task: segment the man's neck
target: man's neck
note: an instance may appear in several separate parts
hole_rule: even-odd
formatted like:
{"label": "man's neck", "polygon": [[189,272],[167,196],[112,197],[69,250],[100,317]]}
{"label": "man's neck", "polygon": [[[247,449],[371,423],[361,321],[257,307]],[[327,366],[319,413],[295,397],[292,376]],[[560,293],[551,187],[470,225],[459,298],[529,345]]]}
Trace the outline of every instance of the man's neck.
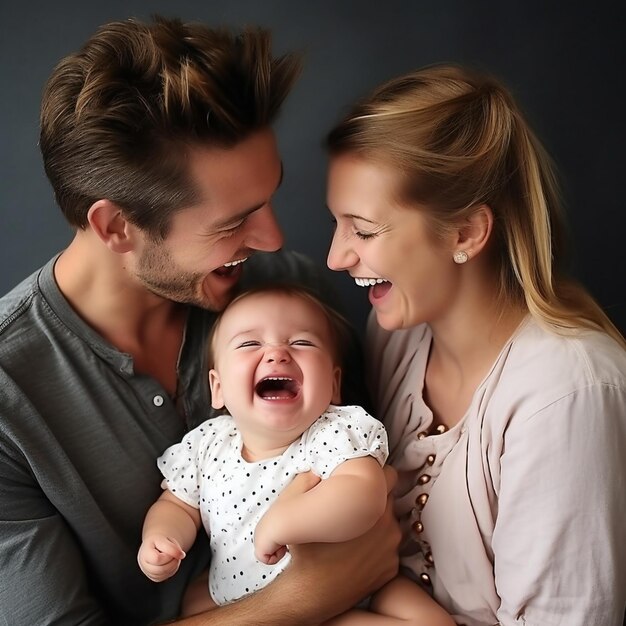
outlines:
{"label": "man's neck", "polygon": [[78,233],[70,245],[60,256],[55,265],[55,277],[60,290],[78,315],[107,341],[119,350],[132,355],[135,362],[135,369],[151,375],[158,379],[165,388],[174,392],[176,385],[175,370],[186,321],[187,307],[170,301],[151,293],[134,278],[125,267],[123,255],[113,253],[97,239],[93,233],[88,231]]}

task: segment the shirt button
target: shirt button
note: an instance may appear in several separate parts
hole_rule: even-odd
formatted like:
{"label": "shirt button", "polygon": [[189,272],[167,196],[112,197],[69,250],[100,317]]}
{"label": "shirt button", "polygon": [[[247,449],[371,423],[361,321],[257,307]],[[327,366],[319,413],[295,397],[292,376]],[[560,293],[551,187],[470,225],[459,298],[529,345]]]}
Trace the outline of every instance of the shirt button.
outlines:
{"label": "shirt button", "polygon": [[422,474],[418,479],[418,483],[421,485],[423,485],[429,482],[431,478],[428,474]]}
{"label": "shirt button", "polygon": [[153,404],[157,407],[159,407],[163,405],[164,401],[163,397],[160,395],[155,395],[153,398]]}
{"label": "shirt button", "polygon": [[416,504],[417,504],[420,510],[424,507],[428,499],[428,494],[424,493],[418,496],[416,500]]}
{"label": "shirt button", "polygon": [[427,432],[426,431],[422,431],[417,434],[417,438],[418,440],[422,440],[426,438],[427,434]]}
{"label": "shirt button", "polygon": [[425,556],[425,560],[431,565],[435,564],[434,563],[434,559],[431,552],[427,552]]}
{"label": "shirt button", "polygon": [[423,532],[424,528],[423,524],[419,521],[416,521],[413,525],[413,529],[417,535]]}
{"label": "shirt button", "polygon": [[429,465],[433,465],[434,461],[435,461],[436,457],[434,454],[430,454],[427,458],[427,462]]}
{"label": "shirt button", "polygon": [[420,580],[421,580],[423,584],[427,585],[431,585],[431,580],[429,575],[425,573],[422,573],[420,576]]}

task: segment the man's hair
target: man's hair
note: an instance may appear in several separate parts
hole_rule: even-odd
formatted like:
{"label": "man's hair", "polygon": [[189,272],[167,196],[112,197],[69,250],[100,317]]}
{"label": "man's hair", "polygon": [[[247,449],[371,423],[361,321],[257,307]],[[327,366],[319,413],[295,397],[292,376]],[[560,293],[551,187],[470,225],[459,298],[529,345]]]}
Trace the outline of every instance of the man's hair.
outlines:
{"label": "man's hair", "polygon": [[83,230],[88,224],[87,214],[91,204],[105,198],[120,206],[128,220],[157,237],[165,237],[172,213],[200,199],[188,174],[187,157],[194,147],[230,148],[253,133],[271,125],[300,71],[300,58],[294,54],[272,57],[270,32],[260,28],[247,28],[236,35],[227,29],[157,17],[150,23],[131,20],[103,25],[78,52],[62,59],[47,82],[42,100],[40,143],[46,173],[51,183],[58,203],[70,224]]}

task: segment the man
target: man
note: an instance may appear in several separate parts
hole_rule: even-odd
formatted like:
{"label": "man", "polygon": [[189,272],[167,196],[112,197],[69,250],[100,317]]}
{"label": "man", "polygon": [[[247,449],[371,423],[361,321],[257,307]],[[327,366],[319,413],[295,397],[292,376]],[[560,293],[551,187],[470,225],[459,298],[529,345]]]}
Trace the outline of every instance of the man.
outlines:
{"label": "man", "polygon": [[[144,514],[161,489],[155,459],[169,445],[210,415],[204,344],[215,311],[222,309],[234,293],[245,261],[256,251],[276,251],[283,241],[270,204],[283,174],[271,125],[297,75],[300,64],[294,56],[272,57],[268,32],[251,29],[238,34],[160,18],[149,24],[131,21],[103,26],[80,51],[62,60],[48,81],[42,104],[40,144],[47,173],[62,211],[77,233],[68,248],[0,300],[0,624],[145,624],[176,618],[185,587],[208,566],[208,541],[199,539],[176,576],[161,585],[150,582],[141,573],[135,560]],[[293,547],[293,565],[263,592],[232,605],[185,620],[180,624],[314,624],[342,611],[395,574],[397,531],[389,513],[367,536],[348,544]],[[297,268],[292,257],[266,267]]]}

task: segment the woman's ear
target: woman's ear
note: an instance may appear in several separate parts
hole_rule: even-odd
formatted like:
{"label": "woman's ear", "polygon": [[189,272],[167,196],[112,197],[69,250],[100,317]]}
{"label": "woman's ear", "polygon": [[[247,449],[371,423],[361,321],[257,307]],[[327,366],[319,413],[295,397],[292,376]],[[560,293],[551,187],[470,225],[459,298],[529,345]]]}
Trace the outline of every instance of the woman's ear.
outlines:
{"label": "woman's ear", "polygon": [[221,409],[225,406],[221,389],[221,384],[218,372],[214,369],[209,370],[209,384],[211,392],[211,404],[214,409]]}
{"label": "woman's ear", "polygon": [[94,203],[90,208],[87,215],[88,222],[92,230],[111,251],[118,253],[125,253],[131,251],[134,246],[134,235],[136,228],[126,218],[118,205],[106,199],[102,199]]}
{"label": "woman's ear", "polygon": [[487,204],[481,204],[475,208],[460,226],[457,231],[457,236],[453,251],[453,254],[464,253],[470,258],[474,257],[480,253],[488,243],[492,232],[494,219],[492,210]]}

